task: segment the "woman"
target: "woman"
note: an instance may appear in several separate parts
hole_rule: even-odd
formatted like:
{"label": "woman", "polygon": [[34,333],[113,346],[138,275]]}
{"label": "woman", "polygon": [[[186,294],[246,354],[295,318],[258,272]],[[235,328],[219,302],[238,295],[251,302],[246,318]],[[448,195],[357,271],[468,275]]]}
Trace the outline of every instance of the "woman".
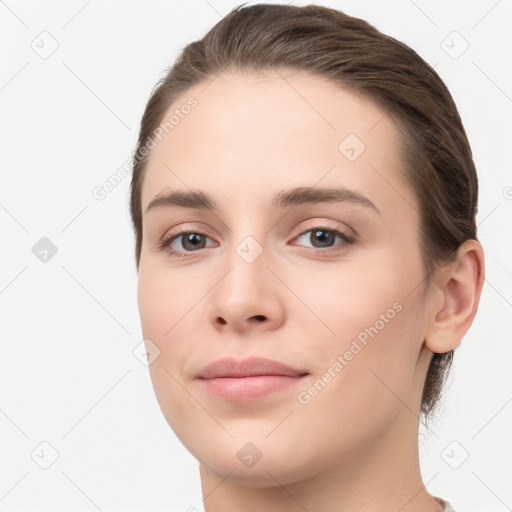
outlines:
{"label": "woman", "polygon": [[427,512],[454,511],[449,502],[427,492],[420,473],[418,451],[419,419],[429,419],[437,407],[454,351],[469,328],[477,311],[484,277],[484,255],[476,234],[478,183],[469,143],[452,97],[435,71],[411,49],[360,19],[321,6],[257,5],[237,7],[198,41],[189,44],[152,93],[142,119],[131,185],[131,214],[135,231],[139,310],[155,394],[170,427],[199,462],[204,505],[207,512],[325,510]]}

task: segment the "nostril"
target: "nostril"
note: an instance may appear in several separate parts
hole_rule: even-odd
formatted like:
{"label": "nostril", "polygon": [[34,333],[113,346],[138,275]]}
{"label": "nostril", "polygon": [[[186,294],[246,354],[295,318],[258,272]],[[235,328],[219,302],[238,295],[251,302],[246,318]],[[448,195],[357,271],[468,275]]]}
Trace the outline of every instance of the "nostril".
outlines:
{"label": "nostril", "polygon": [[263,315],[256,315],[254,318],[260,321],[263,321],[267,318]]}

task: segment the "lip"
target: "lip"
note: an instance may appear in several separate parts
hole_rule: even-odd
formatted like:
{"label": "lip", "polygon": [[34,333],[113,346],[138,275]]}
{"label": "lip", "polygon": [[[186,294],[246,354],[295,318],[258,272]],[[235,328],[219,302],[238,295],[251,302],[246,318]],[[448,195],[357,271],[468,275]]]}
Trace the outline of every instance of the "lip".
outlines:
{"label": "lip", "polygon": [[307,373],[305,371],[293,368],[277,361],[253,356],[243,360],[237,360],[233,358],[225,358],[219,359],[208,365],[199,372],[198,377],[204,379],[224,378],[229,377],[236,378],[271,375],[278,376],[298,377]]}
{"label": "lip", "polygon": [[203,368],[196,377],[205,387],[208,392],[227,400],[235,401],[258,400],[272,393],[290,388],[298,384],[309,372],[293,368],[277,361],[256,357],[251,357],[244,360],[238,360],[231,358],[225,358],[217,360]]}

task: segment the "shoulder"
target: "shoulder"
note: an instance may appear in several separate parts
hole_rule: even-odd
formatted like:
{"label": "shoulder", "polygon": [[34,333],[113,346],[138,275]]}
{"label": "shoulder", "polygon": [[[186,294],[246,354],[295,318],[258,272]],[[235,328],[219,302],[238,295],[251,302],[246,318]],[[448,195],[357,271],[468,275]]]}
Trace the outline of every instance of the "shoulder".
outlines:
{"label": "shoulder", "polygon": [[435,498],[440,504],[444,506],[443,512],[455,512],[454,508],[452,506],[448,501],[438,497],[435,497]]}

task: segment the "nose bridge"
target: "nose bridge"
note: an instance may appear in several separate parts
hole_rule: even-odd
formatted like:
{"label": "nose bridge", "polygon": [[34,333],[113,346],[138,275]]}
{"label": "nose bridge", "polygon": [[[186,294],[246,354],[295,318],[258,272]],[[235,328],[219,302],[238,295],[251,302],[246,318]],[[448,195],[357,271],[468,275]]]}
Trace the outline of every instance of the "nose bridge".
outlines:
{"label": "nose bridge", "polygon": [[256,235],[256,230],[239,229],[234,226],[229,246],[229,250],[225,263],[227,268],[231,270],[226,278],[229,285],[231,295],[231,302],[236,304],[236,296],[245,301],[249,296],[256,297],[268,277],[270,273],[266,267],[268,260],[268,256],[266,247],[268,245],[263,238],[265,235],[263,229],[258,230]]}
{"label": "nose bridge", "polygon": [[263,264],[267,259],[267,233],[268,229],[265,224],[264,216],[258,213],[258,206],[254,203],[251,207],[251,203],[244,198],[240,198],[237,208],[233,210],[234,214],[231,224],[231,231],[228,238],[229,254],[227,258],[227,263],[233,268],[232,272],[255,277],[253,274],[257,274],[268,271]]}

